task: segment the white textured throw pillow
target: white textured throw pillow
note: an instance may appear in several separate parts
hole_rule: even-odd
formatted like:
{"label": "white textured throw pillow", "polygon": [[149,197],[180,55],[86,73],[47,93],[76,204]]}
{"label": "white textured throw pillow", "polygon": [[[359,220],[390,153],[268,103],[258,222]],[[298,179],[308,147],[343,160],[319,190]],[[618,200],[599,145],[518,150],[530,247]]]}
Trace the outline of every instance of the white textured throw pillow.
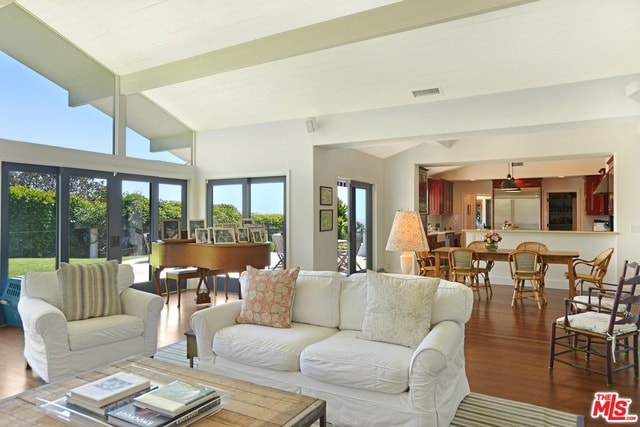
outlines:
{"label": "white textured throw pillow", "polygon": [[434,295],[440,282],[440,278],[412,277],[400,278],[369,271],[367,271],[367,302],[362,329],[361,338],[369,340],[386,342],[416,348],[427,334],[431,326],[431,306]]}

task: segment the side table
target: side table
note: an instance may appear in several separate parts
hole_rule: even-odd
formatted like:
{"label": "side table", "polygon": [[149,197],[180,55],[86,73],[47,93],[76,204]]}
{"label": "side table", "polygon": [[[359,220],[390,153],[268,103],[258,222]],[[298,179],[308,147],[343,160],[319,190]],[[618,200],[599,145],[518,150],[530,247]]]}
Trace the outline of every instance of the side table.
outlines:
{"label": "side table", "polygon": [[192,369],[194,364],[194,359],[197,355],[197,342],[195,334],[192,330],[188,330],[190,331],[185,332],[186,340],[186,356],[189,360],[189,365]]}

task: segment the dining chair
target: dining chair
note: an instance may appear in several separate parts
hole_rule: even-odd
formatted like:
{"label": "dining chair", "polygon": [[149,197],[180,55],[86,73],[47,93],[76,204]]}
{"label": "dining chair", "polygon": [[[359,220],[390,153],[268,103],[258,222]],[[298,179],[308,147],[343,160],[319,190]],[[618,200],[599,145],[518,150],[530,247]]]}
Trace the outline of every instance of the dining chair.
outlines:
{"label": "dining chair", "polygon": [[[566,364],[590,372],[606,376],[608,387],[613,384],[613,373],[632,368],[636,379],[639,373],[638,338],[640,327],[640,297],[636,291],[640,275],[629,277],[621,277],[615,289],[611,309],[605,308],[600,300],[593,304],[588,304],[585,310],[579,313],[572,313],[577,301],[565,298],[565,314],[553,322],[551,334],[549,357],[549,369],[553,370],[554,362]],[[591,362],[592,356],[604,358],[604,371],[601,364]],[[584,362],[580,362],[581,357],[575,357],[575,353],[585,353]]]}
{"label": "dining chair", "polygon": [[[582,295],[577,295],[573,298],[574,304],[573,303],[574,314],[591,309],[592,310],[597,306],[603,311],[612,310],[615,294],[618,284],[608,283],[604,282],[599,286],[592,286],[588,288],[586,293]],[[631,262],[625,260],[619,280],[625,280],[631,277],[640,275],[640,263],[636,262]],[[620,306],[618,314],[622,314],[627,309],[626,306]]]}
{"label": "dining chair", "polygon": [[[534,299],[536,302],[540,310],[543,304],[546,304],[546,300],[544,288],[541,283],[543,275],[542,259],[539,253],[534,251],[514,250],[508,255],[508,260],[511,276],[514,282],[514,289],[511,306],[514,307],[516,300]],[[525,284],[529,282],[531,286],[529,289]]]}
{"label": "dining chair", "polygon": [[[485,288],[490,295],[493,296],[489,274],[496,263],[492,260],[480,260],[478,267],[478,275],[482,276]],[[467,248],[475,250],[481,249],[485,248],[485,242],[480,240],[470,242],[467,246]]]}
{"label": "dining chair", "polygon": [[[542,242],[530,241],[524,241],[526,242],[521,242],[516,246],[516,250],[527,250],[536,252],[543,253],[548,251],[548,246]],[[543,257],[542,261],[543,269],[543,273],[541,282],[541,286],[545,286],[544,281],[549,265],[545,263]]]}
{"label": "dining chair", "polygon": [[599,253],[595,258],[588,260],[579,258],[575,259],[572,266],[575,279],[576,287],[580,286],[580,294],[583,294],[583,286],[585,282],[590,283],[600,288],[601,288],[608,269],[609,264],[615,248],[609,248]]}
{"label": "dining chair", "polygon": [[[449,253],[450,280],[468,285],[470,288],[480,296],[479,272],[478,268],[479,262],[479,256],[475,250],[467,248],[455,247]],[[489,291],[485,284],[485,289],[488,299]]]}

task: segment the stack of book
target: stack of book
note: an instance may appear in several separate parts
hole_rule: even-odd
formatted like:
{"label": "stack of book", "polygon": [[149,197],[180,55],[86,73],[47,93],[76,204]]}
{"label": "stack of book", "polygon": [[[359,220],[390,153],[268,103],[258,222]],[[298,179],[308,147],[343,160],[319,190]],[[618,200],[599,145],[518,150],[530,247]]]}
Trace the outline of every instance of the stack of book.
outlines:
{"label": "stack of book", "polygon": [[139,426],[154,427],[178,427],[187,425],[209,414],[221,404],[221,396],[213,387],[176,380],[134,398],[132,402],[107,412],[107,421],[112,425],[124,427],[135,427]]}
{"label": "stack of book", "polygon": [[66,396],[66,403],[69,408],[74,409],[78,409],[83,412],[104,417],[106,417],[108,412],[132,401],[134,398],[150,391],[152,388],[149,380],[134,374],[122,372],[114,374],[93,382],[77,387],[69,391]]}

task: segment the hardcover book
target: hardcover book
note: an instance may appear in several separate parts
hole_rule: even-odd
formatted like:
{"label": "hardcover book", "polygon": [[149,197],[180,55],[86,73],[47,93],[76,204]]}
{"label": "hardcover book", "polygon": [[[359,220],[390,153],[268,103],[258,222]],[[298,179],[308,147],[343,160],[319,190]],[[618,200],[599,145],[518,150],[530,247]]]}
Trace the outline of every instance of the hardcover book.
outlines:
{"label": "hardcover book", "polygon": [[150,387],[150,380],[131,373],[121,372],[117,373],[70,390],[68,394],[74,402],[84,402],[94,407],[102,407],[140,391]]}
{"label": "hardcover book", "polygon": [[175,416],[184,412],[209,400],[217,395],[216,389],[200,384],[189,383],[184,381],[176,380],[135,398],[133,403],[138,407],[152,410],[171,417]]}
{"label": "hardcover book", "polygon": [[132,403],[123,406],[114,410],[108,412],[107,421],[113,425],[123,427],[180,427],[188,425],[213,412],[220,404],[220,396],[216,396],[205,402],[179,415],[172,417],[147,408],[141,408]]}
{"label": "hardcover book", "polygon": [[151,387],[143,389],[116,401],[100,407],[92,404],[81,399],[77,399],[67,393],[67,395],[64,403],[71,409],[78,410],[82,412],[106,418],[108,412],[133,402],[134,398],[157,388],[157,386],[153,385]]}

